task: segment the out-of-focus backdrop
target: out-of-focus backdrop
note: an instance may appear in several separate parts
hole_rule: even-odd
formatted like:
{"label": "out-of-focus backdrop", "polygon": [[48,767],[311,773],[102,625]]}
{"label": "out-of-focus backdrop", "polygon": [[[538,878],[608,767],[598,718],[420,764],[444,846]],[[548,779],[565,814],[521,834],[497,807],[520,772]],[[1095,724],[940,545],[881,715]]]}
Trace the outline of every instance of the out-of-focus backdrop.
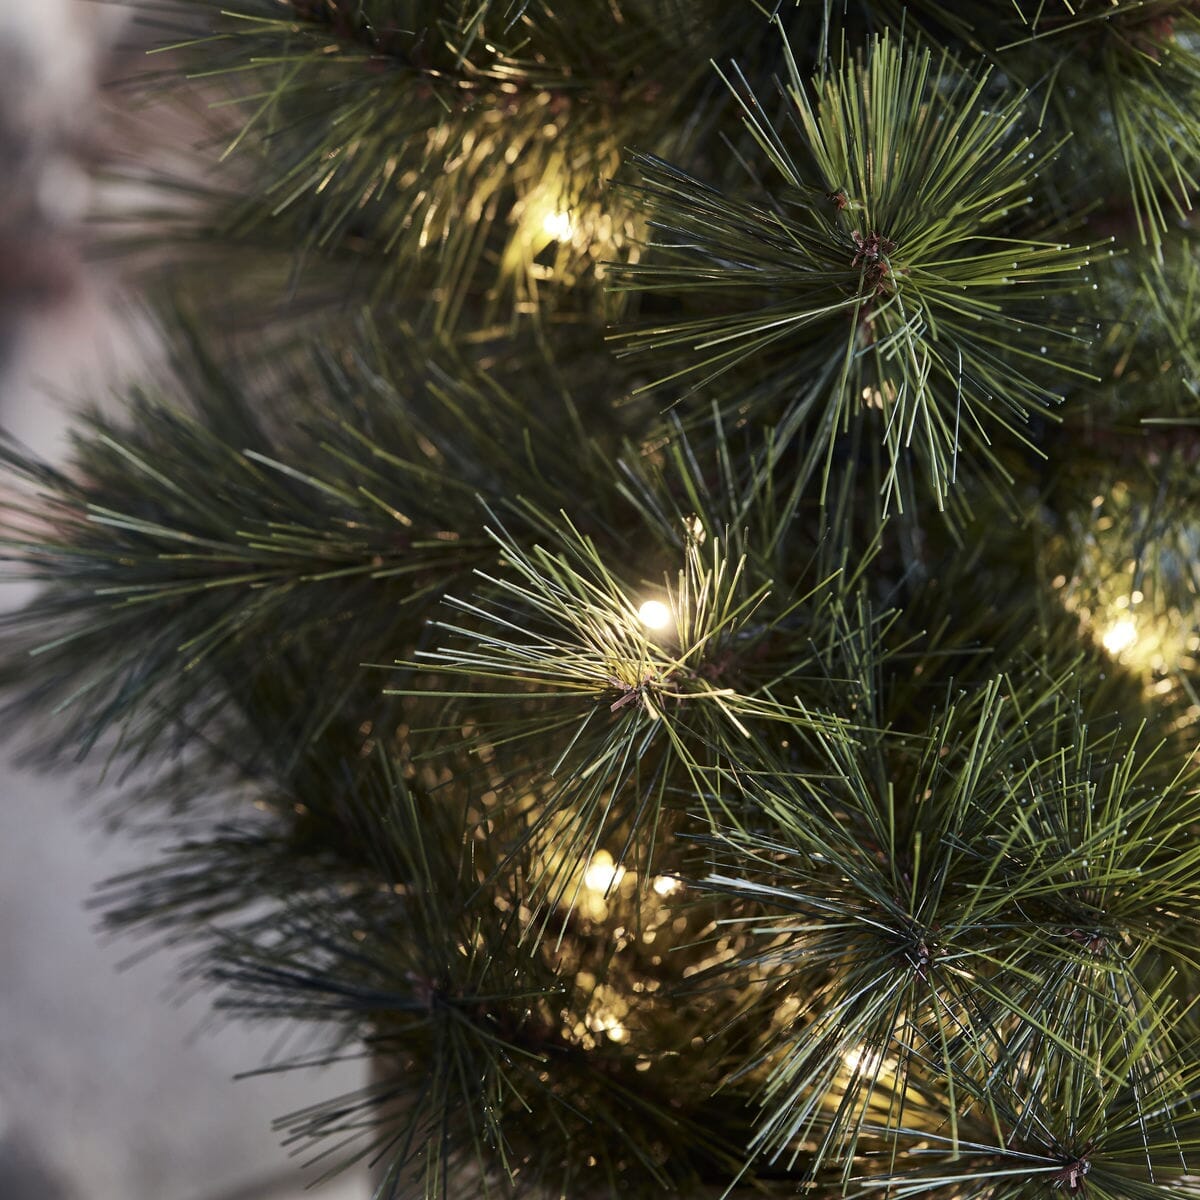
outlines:
{"label": "out-of-focus backdrop", "polygon": [[[233,1082],[233,1075],[261,1064],[270,1049],[256,1030],[211,1024],[203,997],[171,998],[179,960],[164,952],[120,970],[137,945],[103,940],[86,905],[97,883],[153,853],[153,846],[106,835],[99,825],[96,762],[71,775],[40,776],[20,766],[22,743],[31,731],[16,729],[0,740],[0,1200],[293,1200],[314,1180],[276,1143],[271,1118],[361,1084],[363,1071],[349,1066],[314,1076],[295,1073]],[[0,425],[53,460],[63,455],[68,409],[79,401],[104,402],[111,383],[155,351],[147,323],[136,316],[136,297],[120,287],[120,264],[95,256],[86,224],[122,103],[116,81],[138,69],[146,32],[123,6],[93,0],[0,0]],[[358,1173],[317,1189],[320,1200],[365,1200],[370,1188]],[[29,600],[25,584],[0,586],[0,608]],[[154,156],[155,115],[140,115],[147,158]],[[163,147],[179,135],[163,116]]]}

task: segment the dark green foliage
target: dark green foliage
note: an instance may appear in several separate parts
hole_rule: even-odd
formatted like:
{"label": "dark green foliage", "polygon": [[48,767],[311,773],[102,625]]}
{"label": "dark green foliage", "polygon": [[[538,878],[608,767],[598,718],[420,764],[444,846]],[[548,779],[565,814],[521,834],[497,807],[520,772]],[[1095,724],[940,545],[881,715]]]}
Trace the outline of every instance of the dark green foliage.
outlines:
{"label": "dark green foliage", "polygon": [[[1177,1029],[1193,994],[1200,848],[1177,849],[1200,813],[1195,773],[1161,783],[1133,747],[1089,734],[1050,682],[1043,696],[1015,696],[999,683],[944,709],[924,739],[878,738],[866,753],[852,746],[831,746],[832,776],[774,776],[758,785],[769,824],[708,839],[718,857],[702,889],[758,900],[770,914],[755,924],[760,945],[719,970],[733,987],[759,974],[789,1021],[771,1033],[743,1071],[764,1071],[756,1145],[774,1161],[815,1139],[815,1166],[828,1156],[854,1167],[861,1140],[891,1139],[896,1129],[928,1130],[931,1110],[946,1109],[945,1150],[980,1137],[959,1130],[960,1112],[980,1126],[993,1119],[993,1145],[1009,1145],[1016,1129],[1046,1157],[1092,1145],[1097,1159],[1121,1126],[1164,1121],[1145,1151],[1160,1174],[1176,1168],[1172,1122],[1187,1111],[1193,1082]],[[1056,1130],[1057,1117],[1018,1115],[1029,1088],[1073,1089],[1092,1088],[1087,1124]],[[1109,1094],[1121,1095],[1122,1115],[1106,1108]],[[907,1195],[932,1186],[924,1177]]]}
{"label": "dark green foliage", "polygon": [[754,93],[738,97],[772,180],[744,197],[723,195],[657,159],[639,159],[643,181],[638,191],[658,232],[645,261],[627,267],[620,277],[633,289],[679,293],[689,317],[651,324],[623,337],[633,349],[660,357],[677,351],[663,382],[683,378],[702,386],[735,372],[730,401],[803,437],[812,448],[805,466],[827,490],[840,434],[861,423],[887,448],[882,492],[901,507],[915,503],[899,460],[912,450],[940,508],[958,478],[959,456],[977,455],[998,468],[991,440],[1004,433],[1020,437],[1028,414],[1057,404],[1065,370],[1080,371],[1083,311],[1076,300],[1064,308],[1053,298],[1076,288],[1091,251],[1067,246],[1059,233],[1031,217],[1035,180],[1056,152],[1021,128],[1024,99],[988,97],[988,77],[966,75],[951,60],[904,52],[885,39],[823,81],[814,105],[793,60],[788,81],[789,113],[777,128]]}
{"label": "dark green foliage", "polygon": [[1072,144],[1057,181],[1060,195],[1099,201],[1106,210],[1096,224],[1121,224],[1131,215],[1141,239],[1159,257],[1167,232],[1189,213],[1200,160],[1200,15],[1193,0],[1018,0],[999,4],[986,0],[860,0],[825,0],[818,6],[795,0],[798,9],[823,6],[827,41],[857,34],[864,17],[930,45],[950,48],[963,60],[979,58],[995,66],[1006,81],[1028,92],[1030,117],[1054,137],[1069,135]]}
{"label": "dark green foliage", "polygon": [[[960,15],[970,22],[969,44],[988,54],[1009,77],[1032,89],[1050,126],[1072,134],[1076,169],[1108,187],[1117,182],[1126,196],[1107,196],[1113,209],[1131,205],[1141,239],[1160,255],[1163,236],[1177,220],[1186,216],[1195,187],[1200,125],[1200,15],[1190,0],[1147,0],[1135,3],[1088,0],[1080,4],[968,5]],[[1090,106],[1090,120],[1078,121],[1079,103],[1085,96]]]}
{"label": "dark green foliage", "polygon": [[[26,484],[28,499],[9,510],[9,551],[47,585],[33,609],[7,618],[10,626],[56,634],[29,644],[41,667],[25,699],[58,704],[87,696],[70,734],[84,752],[109,728],[120,725],[126,746],[150,744],[182,716],[201,728],[234,689],[246,691],[255,678],[279,690],[268,740],[279,763],[312,740],[348,704],[359,724],[363,702],[379,691],[359,671],[362,663],[388,661],[420,639],[423,620],[447,583],[492,556],[485,536],[460,532],[478,523],[478,495],[502,502],[514,478],[550,497],[587,475],[583,461],[564,462],[557,452],[564,439],[579,437],[579,419],[561,376],[529,355],[518,360],[521,377],[558,392],[558,402],[542,415],[506,389],[502,354],[474,363],[435,345],[384,352],[368,329],[357,350],[299,361],[277,374],[258,357],[221,367],[184,331],[170,378],[158,390],[131,396],[129,414],[115,419],[93,416],[69,476],[8,447],[5,460]],[[468,436],[464,405],[479,415],[475,474],[445,469],[463,453]],[[316,670],[327,687],[319,706],[296,710],[290,688]],[[593,469],[606,468],[597,444]]]}
{"label": "dark green foliage", "polygon": [[252,932],[221,939],[210,980],[222,991],[221,1006],[249,1017],[331,1021],[340,1041],[360,1036],[375,1058],[374,1082],[366,1093],[293,1115],[282,1122],[292,1141],[320,1146],[326,1139],[388,1164],[380,1195],[407,1195],[413,1181],[425,1196],[452,1196],[464,1169],[477,1195],[520,1194],[520,1188],[545,1185],[583,1195],[679,1188],[736,1170],[743,1102],[735,1093],[712,1103],[702,1089],[683,1105],[677,1099],[680,1076],[698,1065],[690,1040],[713,1005],[674,1005],[655,992],[632,995],[629,984],[645,969],[634,955],[618,956],[609,931],[578,913],[542,945],[519,937],[524,911],[523,870],[485,892],[480,889],[494,863],[492,838],[442,798],[418,799],[382,759],[346,814],[374,854],[374,882],[334,896],[296,896],[286,912]]}
{"label": "dark green foliage", "polygon": [[41,591],[4,625],[3,683],[39,718],[39,752],[51,763],[101,749],[127,780],[119,806],[167,846],[97,897],[107,927],[189,947],[187,977],[231,1016],[308,1026],[308,1048],[270,1071],[366,1055],[370,1086],[281,1119],[279,1130],[326,1171],[369,1162],[380,1200],[934,1196],[949,1200],[1178,1200],[1197,1195],[1200,867],[1197,396],[1200,277],[1187,213],[1199,136],[1195,4],[854,0],[175,0],[145,7],[172,45],[142,88],[206,110],[200,155],[228,164],[135,235],[181,263],[163,312],[171,366],[115,416],[82,416],[65,468],[5,445],[4,553]]}
{"label": "dark green foliage", "polygon": [[[625,254],[640,227],[635,208],[615,205],[606,188],[629,144],[691,157],[712,136],[723,98],[706,60],[756,24],[765,40],[767,22],[752,0],[568,2],[557,0],[386,0],[366,5],[330,0],[185,0],[177,5],[180,43],[195,80],[244,116],[222,134],[230,168],[223,190],[205,188],[207,215],[198,216],[208,244],[215,239],[288,247],[306,257],[348,257],[361,264],[361,284],[378,299],[415,301],[437,329],[453,329],[463,313],[525,314],[544,321],[563,303],[597,309],[604,259]],[[212,32],[194,41],[185,36],[197,11],[212,19]]]}
{"label": "dark green foliage", "polygon": [[[595,544],[571,526],[549,530],[551,547],[524,551],[502,530],[495,534],[505,571],[501,577],[483,576],[483,591],[470,600],[453,601],[459,620],[434,625],[453,640],[419,659],[442,671],[471,703],[456,707],[453,728],[471,725],[474,745],[495,754],[513,794],[524,807],[531,789],[539,794],[529,837],[552,837],[557,860],[543,883],[553,903],[568,900],[575,862],[592,856],[616,827],[622,842],[617,861],[630,857],[644,875],[657,869],[664,811],[701,799],[707,809],[735,817],[743,805],[737,794],[708,797],[706,781],[716,766],[759,765],[769,746],[795,729],[818,728],[844,736],[847,720],[816,709],[832,673],[817,647],[827,630],[852,626],[848,599],[836,578],[786,579],[779,595],[746,557],[730,560],[728,548],[695,517],[694,531],[663,583],[645,585],[610,574]],[[641,603],[657,599],[671,611],[670,625],[659,629],[640,618]]]}

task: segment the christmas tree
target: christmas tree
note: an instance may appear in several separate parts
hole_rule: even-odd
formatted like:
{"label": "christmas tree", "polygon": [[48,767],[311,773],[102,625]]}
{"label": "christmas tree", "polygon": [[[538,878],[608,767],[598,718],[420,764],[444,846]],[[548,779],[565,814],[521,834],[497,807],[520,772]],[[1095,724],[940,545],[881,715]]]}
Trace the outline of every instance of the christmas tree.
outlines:
{"label": "christmas tree", "polygon": [[100,897],[112,929],[192,947],[193,977],[224,1013],[311,1029],[295,1067],[369,1055],[371,1085],[279,1122],[324,1172],[368,1161],[382,1198],[854,1196],[1127,1200],[1200,1195],[1200,775],[1200,468],[1200,268],[1189,206],[1200,167],[1200,4],[1164,0],[145,0],[162,49],[136,83],[203,123],[191,159],[134,227],[109,227],[109,243],[173,264],[151,289],[170,360],[112,415],[80,414],[70,464],[60,470],[6,443],[3,470],[26,499],[3,514],[5,550],[42,588],[8,624],[2,673],[14,706],[37,713],[47,762],[92,755],[127,778],[129,817],[169,828],[174,846]]}

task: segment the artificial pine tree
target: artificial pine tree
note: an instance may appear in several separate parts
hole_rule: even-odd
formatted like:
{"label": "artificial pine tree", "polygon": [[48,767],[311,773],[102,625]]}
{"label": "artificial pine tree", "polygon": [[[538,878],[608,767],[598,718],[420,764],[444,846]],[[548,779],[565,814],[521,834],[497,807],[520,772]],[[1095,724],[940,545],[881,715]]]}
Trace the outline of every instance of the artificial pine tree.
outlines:
{"label": "artificial pine tree", "polygon": [[912,1196],[1129,1200],[1200,1195],[1200,792],[1195,652],[1200,648],[1200,269],[1189,207],[1200,166],[1200,4],[1171,0],[145,0],[167,53],[137,82],[204,119],[197,169],[157,181],[163,203],[111,240],[157,244],[175,267],[156,299],[171,362],[114,416],[80,416],[70,466],[58,470],[9,445],[5,469],[28,498],[4,515],[7,554],[43,583],[39,599],[9,623],[5,671],[16,705],[39,712],[47,759],[93,754],[129,772],[128,814],[175,830],[175,847],[102,893],[111,927],[194,947],[194,977],[235,1016],[310,1023],[321,1041],[297,1066],[366,1052],[373,1083],[280,1123],[326,1169],[369,1160],[382,1197]]}

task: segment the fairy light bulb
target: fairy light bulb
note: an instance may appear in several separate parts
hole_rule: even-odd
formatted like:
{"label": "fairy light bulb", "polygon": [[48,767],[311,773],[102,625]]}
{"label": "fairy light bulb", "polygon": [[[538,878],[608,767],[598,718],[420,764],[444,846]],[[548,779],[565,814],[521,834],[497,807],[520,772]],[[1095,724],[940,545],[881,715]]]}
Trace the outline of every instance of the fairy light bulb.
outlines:
{"label": "fairy light bulb", "polygon": [[624,868],[615,864],[611,855],[606,850],[600,850],[592,859],[584,874],[584,882],[587,888],[594,892],[604,895],[620,883],[625,873]]}
{"label": "fairy light bulb", "polygon": [[864,1075],[871,1075],[883,1069],[887,1069],[882,1052],[878,1050],[869,1050],[864,1046],[860,1046],[849,1049],[843,1053],[842,1060],[847,1070],[852,1074],[858,1072]]}
{"label": "fairy light bulb", "polygon": [[667,605],[657,600],[648,600],[641,605],[638,612],[639,620],[650,630],[664,630],[671,624],[671,613]]}
{"label": "fairy light bulb", "polygon": [[573,239],[575,232],[575,226],[569,213],[561,210],[553,210],[545,214],[542,222],[544,232],[553,239],[561,243],[565,243]]}
{"label": "fairy light bulb", "polygon": [[1105,631],[1101,638],[1102,645],[1109,654],[1116,656],[1132,646],[1137,641],[1138,635],[1137,626],[1131,617],[1126,616],[1119,619]]}

